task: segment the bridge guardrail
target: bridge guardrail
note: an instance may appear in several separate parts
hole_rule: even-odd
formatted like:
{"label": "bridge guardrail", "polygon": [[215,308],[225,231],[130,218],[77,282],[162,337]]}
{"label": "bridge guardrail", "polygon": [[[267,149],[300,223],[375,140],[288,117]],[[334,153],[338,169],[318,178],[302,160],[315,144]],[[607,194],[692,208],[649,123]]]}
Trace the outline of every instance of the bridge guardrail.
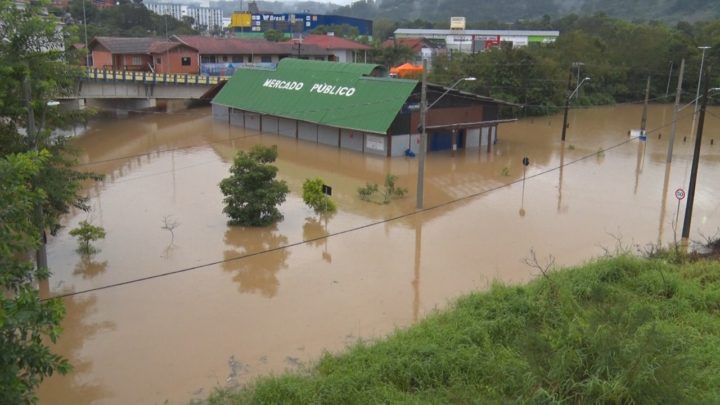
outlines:
{"label": "bridge guardrail", "polygon": [[168,84],[205,85],[215,85],[230,78],[226,76],[214,76],[187,74],[165,73],[130,71],[117,71],[93,68],[87,68],[85,71],[85,77],[92,80],[113,81],[128,81],[149,84],[163,83]]}

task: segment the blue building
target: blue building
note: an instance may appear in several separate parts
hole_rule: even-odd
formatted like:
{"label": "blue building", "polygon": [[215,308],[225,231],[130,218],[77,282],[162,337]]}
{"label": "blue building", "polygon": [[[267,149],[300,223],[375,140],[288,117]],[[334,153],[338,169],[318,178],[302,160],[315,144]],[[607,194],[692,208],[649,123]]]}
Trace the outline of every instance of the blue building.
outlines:
{"label": "blue building", "polygon": [[320,26],[336,26],[347,25],[356,28],[361,36],[372,36],[373,21],[369,20],[335,15],[326,15],[303,13],[285,13],[281,14],[267,13],[235,13],[231,19],[231,27],[238,36],[259,36],[269,30],[276,30],[285,33],[289,36],[296,34],[306,33],[312,31]]}

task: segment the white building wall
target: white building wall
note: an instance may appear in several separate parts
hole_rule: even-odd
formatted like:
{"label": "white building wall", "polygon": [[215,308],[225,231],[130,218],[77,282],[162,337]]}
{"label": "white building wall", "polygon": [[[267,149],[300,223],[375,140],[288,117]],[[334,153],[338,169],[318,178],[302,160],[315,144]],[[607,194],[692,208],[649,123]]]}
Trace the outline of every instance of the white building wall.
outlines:
{"label": "white building wall", "polygon": [[218,8],[198,7],[183,4],[167,3],[144,3],[147,9],[159,15],[168,15],[180,20],[184,17],[192,17],[194,20],[193,29],[203,28],[209,30],[215,29],[223,27],[223,14],[222,10]]}

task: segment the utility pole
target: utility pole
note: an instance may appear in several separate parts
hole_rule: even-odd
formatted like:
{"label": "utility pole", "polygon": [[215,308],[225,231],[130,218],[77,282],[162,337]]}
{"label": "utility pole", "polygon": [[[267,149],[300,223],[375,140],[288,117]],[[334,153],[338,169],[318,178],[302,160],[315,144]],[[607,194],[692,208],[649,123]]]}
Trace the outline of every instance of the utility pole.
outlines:
{"label": "utility pole", "polygon": [[649,97],[650,85],[651,78],[652,77],[648,76],[646,86],[644,105],[644,107],[641,120],[641,139],[646,136],[645,129],[646,131],[647,117],[647,113]]}
{"label": "utility pole", "polygon": [[421,210],[423,207],[424,191],[424,181],[425,159],[427,144],[426,124],[427,104],[427,59],[423,59],[423,66],[421,88],[420,119],[420,148],[418,152],[418,170],[417,185],[416,208]]}
{"label": "utility pole", "polygon": [[[33,146],[33,151],[37,152],[39,150],[38,139],[38,134],[36,130],[35,123],[34,111],[31,98],[31,85],[29,73],[23,80],[23,88],[28,117],[27,130],[27,135]],[[34,208],[35,220],[39,231],[40,241],[39,245],[36,251],[36,264],[38,269],[47,269],[46,235],[45,237],[44,216],[42,203],[37,203]]]}
{"label": "utility pole", "polygon": [[668,97],[671,79],[674,63],[672,60],[670,63],[670,68],[669,72],[667,85],[666,88],[666,92],[665,96],[666,98]]}
{"label": "utility pole", "polygon": [[700,154],[702,133],[703,131],[705,115],[709,90],[709,83],[707,69],[704,73],[705,77],[704,85],[703,98],[702,104],[700,110],[700,114],[696,136],[690,177],[685,214],[682,232],[682,239],[687,241],[689,237],[695,191]]}
{"label": "utility pole", "polygon": [[[564,114],[562,131],[561,140],[563,142],[565,142],[566,135],[567,121],[568,112],[570,97],[570,95],[566,96],[566,97],[564,109]],[[570,70],[568,77],[568,82],[567,86],[566,93],[569,93],[570,91],[571,82],[572,78],[572,70]]]}
{"label": "utility pole", "polygon": [[668,146],[667,159],[667,163],[671,163],[672,159],[673,148],[676,131],[677,123],[677,117],[680,99],[681,95],[685,61],[682,58],[679,74],[674,106],[672,118],[672,126],[671,133]]}

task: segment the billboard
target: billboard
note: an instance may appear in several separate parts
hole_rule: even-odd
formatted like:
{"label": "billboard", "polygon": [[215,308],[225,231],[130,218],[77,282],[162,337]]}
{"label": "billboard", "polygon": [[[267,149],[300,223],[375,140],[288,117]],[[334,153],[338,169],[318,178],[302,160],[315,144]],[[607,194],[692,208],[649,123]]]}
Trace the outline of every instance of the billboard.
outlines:
{"label": "billboard", "polygon": [[465,30],[466,24],[466,22],[465,17],[451,17],[450,24],[450,29],[453,30]]}

